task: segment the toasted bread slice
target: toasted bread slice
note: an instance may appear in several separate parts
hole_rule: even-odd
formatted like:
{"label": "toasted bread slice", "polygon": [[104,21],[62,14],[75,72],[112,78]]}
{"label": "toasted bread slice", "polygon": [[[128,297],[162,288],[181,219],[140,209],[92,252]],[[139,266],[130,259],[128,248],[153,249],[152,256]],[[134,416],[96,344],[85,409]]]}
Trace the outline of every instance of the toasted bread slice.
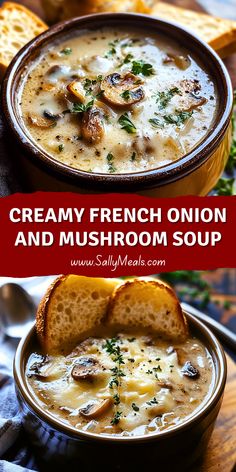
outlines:
{"label": "toasted bread slice", "polygon": [[40,303],[37,314],[36,321],[36,327],[39,338],[44,350],[48,353],[59,351],[74,345],[80,340],[93,328],[101,324],[102,319],[106,316],[107,309],[111,295],[115,287],[122,282],[118,279],[91,278],[82,276],[70,275],[58,277],[49,288],[46,294]]}
{"label": "toasted bread slice", "polygon": [[31,11],[21,5],[11,2],[5,2],[0,9],[0,78],[2,78],[6,69],[17,52],[27,43],[32,39],[47,29],[47,25]]}
{"label": "toasted bread slice", "polygon": [[150,13],[152,4],[154,3],[154,0],[81,0],[42,0],[42,4],[44,8],[47,19],[50,23],[78,16],[95,13],[106,12],[129,12]]}
{"label": "toasted bread slice", "polygon": [[[203,13],[196,12],[162,2],[157,2],[151,10],[151,15],[168,20],[175,21],[196,33],[214,49],[218,52],[219,51],[225,56],[229,52],[236,50],[236,21],[233,21],[216,17]],[[232,48],[227,48],[230,44]]]}
{"label": "toasted bread slice", "polygon": [[147,329],[154,333],[160,334],[170,338],[182,340],[187,336],[188,332],[187,323],[184,316],[179,302],[173,290],[165,284],[155,279],[137,279],[127,282],[116,289],[113,294],[108,312],[108,322],[110,326],[130,328]]}

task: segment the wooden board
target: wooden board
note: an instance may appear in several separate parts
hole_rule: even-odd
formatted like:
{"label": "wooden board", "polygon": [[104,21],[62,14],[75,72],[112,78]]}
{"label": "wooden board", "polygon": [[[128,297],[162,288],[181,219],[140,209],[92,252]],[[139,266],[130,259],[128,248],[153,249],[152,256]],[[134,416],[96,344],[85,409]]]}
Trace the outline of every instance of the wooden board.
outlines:
{"label": "wooden board", "polygon": [[236,466],[236,365],[228,355],[227,357],[228,373],[225,393],[222,405],[211,440],[202,464],[190,471],[192,472],[232,472]]}

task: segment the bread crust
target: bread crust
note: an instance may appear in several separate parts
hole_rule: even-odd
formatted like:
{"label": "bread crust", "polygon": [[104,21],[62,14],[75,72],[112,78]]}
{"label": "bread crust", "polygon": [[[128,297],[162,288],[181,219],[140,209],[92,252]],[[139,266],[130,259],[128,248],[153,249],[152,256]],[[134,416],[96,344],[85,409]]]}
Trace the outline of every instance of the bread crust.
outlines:
{"label": "bread crust", "polygon": [[125,283],[117,288],[114,292],[111,298],[108,310],[107,318],[107,322],[111,324],[115,305],[116,305],[117,301],[122,294],[127,291],[128,288],[134,284],[136,284],[136,286],[143,287],[148,283],[148,285],[153,287],[153,288],[157,287],[166,291],[175,302],[176,304],[177,310],[176,314],[180,323],[182,324],[183,337],[188,337],[188,326],[186,318],[183,312],[179,301],[175,293],[171,287],[167,284],[161,281],[153,279],[146,280],[138,279],[133,279],[135,280],[125,282]]}
{"label": "bread crust", "polygon": [[[154,16],[178,22],[189,29],[194,31],[208,43],[211,47],[217,51],[230,45],[236,44],[236,21],[213,16],[206,13],[197,12],[177,6],[165,3],[161,1],[156,3],[153,7],[150,14]],[[224,58],[228,50],[226,48],[224,52]]]}
{"label": "bread crust", "polygon": [[41,344],[42,345],[46,346],[47,342],[47,325],[48,309],[51,302],[51,297],[52,295],[60,284],[64,281],[65,281],[68,276],[62,275],[60,275],[54,280],[48,288],[45,294],[41,300],[38,307],[36,315],[36,329],[39,340]]}
{"label": "bread crust", "polygon": [[39,17],[26,7],[20,4],[13,2],[4,2],[1,7],[0,10],[1,11],[5,10],[12,11],[17,10],[20,12],[24,12],[28,16],[36,23],[39,28],[43,28],[47,29],[48,28],[47,24],[40,19]]}
{"label": "bread crust", "polygon": [[[172,301],[174,305],[174,311],[173,316],[177,322],[178,320],[177,326],[181,333],[177,335],[173,333],[173,337],[170,332],[170,338],[174,338],[177,337],[183,339],[188,336],[188,325],[185,317],[183,313],[178,299],[173,289],[164,282],[154,279],[147,278],[145,279],[138,279],[134,278],[117,285],[110,294],[110,299],[102,317],[100,317],[98,328],[102,326],[107,327],[116,327],[120,329],[130,327],[123,323],[122,325],[122,313],[121,315],[121,323],[113,320],[114,313],[114,309],[119,301],[120,297],[133,286],[136,290],[140,288],[141,289],[147,285],[155,290],[157,288],[165,292]],[[53,296],[58,287],[66,281],[71,275],[59,275],[49,287],[46,293],[39,304],[36,316],[36,329],[39,341],[45,352],[52,351],[50,348],[50,338],[48,330],[50,310]],[[141,329],[142,325],[139,321],[136,327]],[[135,328],[135,318],[131,326]],[[156,328],[153,327],[153,332],[157,332]],[[156,315],[158,321],[158,311]],[[93,288],[96,289],[96,284]],[[142,327],[145,331],[145,326]]]}
{"label": "bread crust", "polygon": [[[34,36],[38,35],[47,29],[48,27],[39,17],[27,8],[17,3],[11,2],[4,2],[0,9],[0,36],[3,42],[0,52],[0,79],[4,76],[6,69],[14,55],[18,52],[18,50],[31,40]],[[13,26],[17,17],[14,14],[11,22],[11,14],[14,13],[18,15],[17,19],[18,23],[24,27],[24,24],[30,25],[27,32],[25,30],[23,38],[15,30],[13,35]],[[19,38],[19,49],[14,43],[14,38],[17,44]],[[9,42],[10,48],[6,49]],[[37,34],[34,34],[36,29]],[[30,34],[28,34],[30,30]]]}

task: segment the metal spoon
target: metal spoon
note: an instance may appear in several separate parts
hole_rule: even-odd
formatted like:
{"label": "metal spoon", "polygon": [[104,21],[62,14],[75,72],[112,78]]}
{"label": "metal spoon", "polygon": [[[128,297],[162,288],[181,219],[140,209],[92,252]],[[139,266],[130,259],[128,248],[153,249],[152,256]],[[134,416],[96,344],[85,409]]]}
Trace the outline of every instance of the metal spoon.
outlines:
{"label": "metal spoon", "polygon": [[0,287],[0,321],[3,332],[10,337],[15,338],[21,338],[26,332],[33,323],[35,319],[36,311],[36,306],[31,296],[20,285],[13,283],[6,283]]}
{"label": "metal spoon", "polygon": [[219,338],[224,344],[235,352],[236,350],[236,334],[231,331],[220,323],[214,319],[203,313],[194,307],[191,306],[186,303],[182,303],[181,305],[183,309],[191,314],[207,325]]}

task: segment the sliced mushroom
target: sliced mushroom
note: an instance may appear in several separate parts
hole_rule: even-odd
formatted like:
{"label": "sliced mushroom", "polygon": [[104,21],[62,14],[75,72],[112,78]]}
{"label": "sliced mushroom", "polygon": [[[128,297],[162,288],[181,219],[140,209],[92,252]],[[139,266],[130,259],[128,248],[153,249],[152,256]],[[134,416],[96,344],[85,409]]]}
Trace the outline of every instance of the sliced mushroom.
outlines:
{"label": "sliced mushroom", "polygon": [[85,91],[81,82],[74,80],[76,81],[71,82],[67,87],[67,89],[74,97],[78,98],[80,102],[84,103],[85,101]]}
{"label": "sliced mushroom", "polygon": [[100,367],[101,367],[98,360],[92,357],[81,357],[81,358],[77,360],[72,370],[71,374],[74,380],[78,381],[79,380],[87,380],[91,381],[92,380],[97,376],[100,371]]}
{"label": "sliced mushroom", "polygon": [[55,89],[55,85],[51,83],[46,83],[42,84],[42,90],[48,92],[49,92]]}
{"label": "sliced mushroom", "polygon": [[193,80],[189,79],[185,79],[181,81],[179,85],[183,92],[188,93],[190,92],[195,93],[199,92],[201,89],[201,85],[199,81],[200,80],[195,79]]}
{"label": "sliced mushroom", "polygon": [[181,97],[178,104],[178,109],[181,111],[191,111],[203,105],[208,101],[205,97],[199,95],[198,93],[201,89],[201,86],[198,80],[190,80],[184,79],[186,80],[182,80],[179,84],[179,87],[182,93]]}
{"label": "sliced mushroom", "polygon": [[86,111],[83,115],[81,130],[82,137],[88,142],[94,144],[96,144],[100,142],[104,134],[103,117],[103,113],[98,108],[94,107],[93,107]]}
{"label": "sliced mushroom", "polygon": [[39,360],[33,363],[30,367],[28,373],[28,377],[35,377],[39,380],[44,380],[49,378],[52,372],[53,368],[53,367],[50,363],[50,358],[47,356],[40,356]]}
{"label": "sliced mushroom", "polygon": [[190,60],[189,56],[177,55],[172,53],[168,53],[163,60],[164,65],[165,64],[174,63],[178,68],[182,70],[186,70],[191,64],[191,60]]}
{"label": "sliced mushroom", "polygon": [[44,110],[43,114],[44,118],[45,118],[52,121],[57,121],[62,118],[63,118],[65,114],[71,112],[68,110],[66,110],[60,113],[55,114],[51,112],[48,110]]}
{"label": "sliced mushroom", "polygon": [[172,389],[174,388],[170,381],[158,381],[158,385],[161,389],[162,388],[170,390],[174,390]]}
{"label": "sliced mushroom", "polygon": [[91,403],[86,406],[86,407],[79,410],[80,415],[87,419],[94,419],[100,417],[109,410],[113,403],[111,399],[112,398],[110,398],[102,400],[100,403]]}
{"label": "sliced mushroom", "polygon": [[56,119],[52,120],[52,118],[49,118],[51,119],[42,116],[35,113],[30,113],[28,116],[28,120],[30,124],[39,128],[45,129],[48,128],[55,126],[56,123]]}
{"label": "sliced mushroom", "polygon": [[128,106],[136,103],[142,100],[145,96],[144,91],[142,87],[140,87],[140,82],[134,74],[128,72],[123,76],[117,73],[112,74],[107,76],[101,83],[101,89],[103,92],[103,96],[107,101],[113,105],[118,106]]}
{"label": "sliced mushroom", "polygon": [[192,379],[197,379],[200,375],[200,374],[197,368],[193,366],[193,364],[189,361],[187,361],[182,368],[181,371],[183,375],[188,377]]}

